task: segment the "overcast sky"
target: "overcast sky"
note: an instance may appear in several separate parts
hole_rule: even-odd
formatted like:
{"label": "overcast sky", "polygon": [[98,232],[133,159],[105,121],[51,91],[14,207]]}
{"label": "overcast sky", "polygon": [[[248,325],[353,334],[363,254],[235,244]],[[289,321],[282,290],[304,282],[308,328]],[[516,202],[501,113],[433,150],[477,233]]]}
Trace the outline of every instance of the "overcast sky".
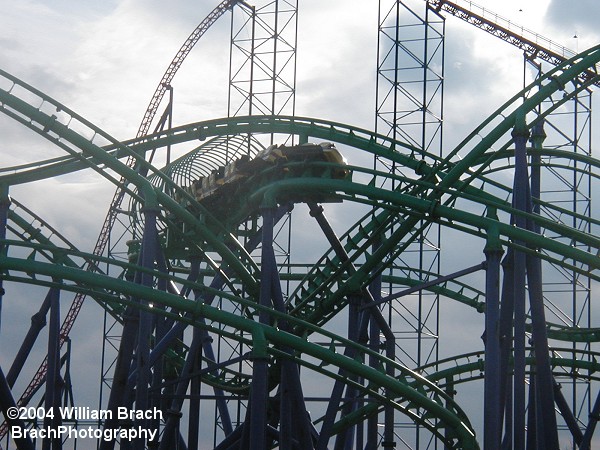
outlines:
{"label": "overcast sky", "polygon": [[[0,0],[0,67],[63,103],[118,139],[133,138],[156,86],[173,57],[193,29],[216,5],[217,1],[178,0],[68,1]],[[377,2],[360,0],[300,0],[298,47],[297,114],[337,121],[372,129],[374,125],[377,22]],[[449,147],[455,144],[491,112],[522,87],[523,65],[521,53],[508,44],[454,18],[447,19],[445,107],[445,139]],[[91,252],[114,188],[94,174],[83,172],[78,174],[14,189],[12,193],[60,230],[80,248]],[[226,116],[229,37],[229,18],[227,14],[206,33],[184,64],[173,83],[175,91],[175,124]],[[600,42],[600,2],[593,0],[487,0],[485,6],[506,18],[577,52]],[[25,128],[0,114],[0,165],[5,166],[38,160],[61,153]],[[5,319],[18,311],[25,317],[36,309],[37,302],[16,305],[6,296],[0,342],[5,342],[23,331],[24,322],[11,322]],[[89,357],[95,342],[81,337],[77,352]],[[92,308],[83,314],[82,323],[91,323],[98,311]],[[2,352],[0,362],[5,367],[9,356]],[[32,297],[31,293],[19,288],[21,297]]]}
{"label": "overcast sky", "polygon": [[[134,136],[154,90],[171,60],[192,30],[212,9],[217,2],[197,2],[178,0],[172,2],[132,0],[99,2],[91,1],[11,2],[0,0],[3,12],[0,18],[0,67],[60,101],[113,136],[123,139]],[[298,51],[297,114],[328,119],[372,129],[374,124],[377,11],[376,2],[303,0],[300,6]],[[447,20],[445,107],[445,142],[451,147],[522,86],[522,62],[518,49],[454,18]],[[201,39],[174,79],[175,97],[174,122],[179,124],[226,115],[229,17],[223,17]],[[600,6],[592,0],[575,2],[538,0],[532,1],[487,1],[485,6],[508,19],[574,50],[587,48],[599,40],[596,24]],[[1,165],[11,165],[19,161],[33,161],[59,152],[4,117],[0,117],[0,125],[5,148],[0,155]],[[60,184],[90,182],[91,175],[79,175],[58,180]],[[105,204],[112,188],[98,190],[97,203]],[[100,226],[93,211],[89,211],[90,226]],[[54,181],[43,191],[54,194]],[[60,208],[52,215],[65,216]],[[46,204],[45,199],[38,196],[39,205]]]}

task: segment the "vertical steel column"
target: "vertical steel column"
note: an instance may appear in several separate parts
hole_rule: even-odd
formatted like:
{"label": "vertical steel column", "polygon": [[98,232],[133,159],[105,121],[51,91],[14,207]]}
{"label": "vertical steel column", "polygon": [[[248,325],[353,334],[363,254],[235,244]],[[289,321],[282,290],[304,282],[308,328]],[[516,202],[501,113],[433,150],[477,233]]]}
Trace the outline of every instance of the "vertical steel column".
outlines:
{"label": "vertical steel column", "polygon": [[[257,114],[294,116],[295,112],[297,27],[298,23],[298,0],[256,0],[250,5],[245,2],[238,2],[239,7],[232,10],[229,71],[228,116],[251,115]],[[291,212],[287,213],[286,221],[274,233],[275,244],[273,248],[277,253],[279,267],[289,267],[292,230]],[[247,135],[249,149],[253,138],[268,144],[273,144],[273,134]],[[229,402],[238,407],[238,421],[246,400],[241,396]],[[234,350],[239,355],[247,353],[243,343]],[[284,138],[287,143],[294,140],[294,135]],[[220,345],[222,337],[218,336],[217,345]],[[218,427],[215,423],[215,435]],[[247,224],[241,224],[242,229]]]}
{"label": "vertical steel column", "polygon": [[[188,430],[188,439],[187,444],[190,449],[198,448],[199,440],[200,410],[201,405],[200,398],[202,382],[200,376],[193,376],[190,382],[190,396],[189,407]],[[190,278],[194,281],[199,281],[198,277],[200,261],[199,257],[192,257],[190,264]],[[194,359],[194,363],[192,367],[192,373],[196,373],[200,371],[202,367],[202,347],[201,345]],[[201,293],[195,290],[194,295],[196,302],[201,301]],[[195,328],[194,333],[197,333]]]}
{"label": "vertical steel column", "polygon": [[[199,442],[200,407],[201,405],[200,399],[201,391],[201,379],[195,375],[190,382],[190,397],[189,408],[188,431],[188,439],[187,444],[190,449],[198,448]],[[202,347],[201,345],[197,352],[192,370],[192,374],[201,370],[202,364]]]}
{"label": "vertical steel column", "polygon": [[[592,89],[578,92],[563,108],[545,115],[544,122],[545,130],[542,129],[542,123],[532,129],[531,184],[533,198],[541,198],[545,203],[560,204],[564,209],[574,212],[566,224],[577,230],[592,235],[593,211],[592,205],[593,173],[591,165],[583,159],[575,158],[566,168],[556,167],[547,168],[545,162],[552,162],[551,157],[540,157],[535,148],[541,148],[541,142],[544,141],[544,148],[571,151],[575,156],[579,155],[587,157],[592,156],[593,127],[592,112]],[[591,277],[584,275],[588,267],[576,261],[569,261],[583,271],[560,269],[551,262],[542,261],[543,269],[550,268],[553,278],[543,279],[545,306],[545,312],[551,322],[567,319],[570,327],[583,329],[592,327],[592,300]],[[592,408],[593,394],[590,383],[577,376],[572,376],[569,382],[564,381],[565,397],[568,393],[570,409],[580,423],[585,422]],[[525,69],[530,68],[534,77],[538,79],[553,68],[553,64],[548,64],[537,57],[537,52],[525,55]],[[535,114],[545,113],[562,97],[563,92],[557,91],[555,95],[540,104]],[[578,358],[578,350],[590,351],[593,344],[586,342],[572,342],[570,358]],[[534,203],[534,212],[552,220],[557,220],[552,212],[538,208]],[[570,246],[571,236],[554,236],[552,238]],[[577,445],[575,436],[571,442],[572,447]],[[565,303],[566,295],[570,296],[570,304]],[[536,136],[536,127],[542,135]],[[551,234],[542,229],[541,233]]]}
{"label": "vertical steel column", "polygon": [[[280,412],[280,430],[279,445],[280,449],[290,448],[297,443],[303,449],[312,449],[313,445],[311,437],[311,424],[305,403],[298,364],[284,357],[282,361],[280,395],[281,393]],[[273,308],[279,312],[285,313],[286,311],[279,273],[274,270],[271,285]],[[278,327],[283,331],[291,332],[288,321],[279,320]],[[276,264],[274,252],[271,256],[273,265]],[[280,349],[287,353],[293,351],[287,348]],[[278,214],[275,214],[274,223],[278,221]]]}
{"label": "vertical steel column", "polygon": [[[266,352],[267,342],[263,335],[253,336],[253,374],[249,405],[250,413],[250,450],[261,450],[266,448],[266,442],[268,387],[268,356]],[[272,308],[272,287],[273,273],[277,271],[277,267],[273,263],[275,258],[272,258],[273,248],[274,208],[268,206],[260,208],[263,220],[262,229],[261,268],[260,299],[260,305],[266,308]],[[269,324],[271,320],[269,313],[262,309],[259,313],[259,322],[263,324]]]}
{"label": "vertical steel column", "polygon": [[[364,290],[359,297],[361,302],[365,302],[371,306],[361,305],[357,312],[364,311],[362,315],[357,315],[358,334],[356,338],[357,343],[360,339],[366,342],[367,336],[366,326],[371,322],[371,331],[377,330],[377,341],[379,341],[379,332],[383,333],[386,339],[385,343],[386,355],[391,361],[395,361],[395,335],[374,301],[372,289],[378,290],[377,294],[380,298],[381,288],[381,279],[379,275],[369,290]],[[351,262],[348,254],[323,213],[323,207],[315,203],[308,203],[311,215],[315,218],[335,252],[337,257],[344,263],[350,262],[347,270],[351,273],[356,273],[356,267]],[[322,430],[322,437],[319,442],[329,440],[329,428],[333,420],[336,411],[333,406],[338,404],[342,394],[342,387],[338,387],[337,380]],[[384,426],[383,447],[395,448],[394,433],[394,411],[393,407],[386,406],[384,410]],[[368,437],[367,446],[377,445],[378,435],[373,429]],[[391,378],[395,377],[395,368],[390,364],[385,371]],[[377,417],[375,417],[370,427],[377,427]],[[379,245],[374,244],[372,248],[376,249]],[[350,329],[347,335],[351,335]],[[351,309],[349,314],[353,313]]]}
{"label": "vertical steel column", "polygon": [[[442,155],[445,19],[425,1],[420,3],[402,0],[378,0],[378,35],[375,122],[375,132],[413,145],[434,155]],[[420,366],[436,360],[439,353],[439,295],[419,290],[417,304],[400,308],[391,301],[386,306],[388,327],[396,334],[401,334],[406,337],[403,348],[406,359],[399,362],[411,366]],[[440,254],[441,242],[440,226],[434,222],[427,225],[421,223],[422,232],[385,272],[392,278],[396,272],[401,272],[403,267],[412,267],[424,273],[439,273],[441,266]],[[387,165],[374,157],[374,168],[403,176],[403,168],[395,164]],[[414,449],[421,446],[421,426],[414,424]],[[396,189],[393,180],[385,186],[391,190]],[[384,439],[384,444],[388,446],[388,439]]]}
{"label": "vertical steel column", "polygon": [[502,284],[500,316],[500,340],[501,350],[500,371],[501,385],[500,398],[505,430],[502,443],[502,449],[508,449],[512,448],[513,431],[513,403],[512,388],[513,384],[509,372],[510,368],[514,330],[513,329],[514,302],[513,287],[514,272],[513,261],[514,249],[508,248],[506,256],[502,260],[503,277]]}
{"label": "vertical steel column", "polygon": [[[532,332],[535,360],[535,364],[537,415],[537,422],[536,431],[538,435],[536,443],[538,449],[558,449],[558,431],[554,405],[555,401],[555,383],[551,368],[546,327],[541,260],[533,255],[529,254],[526,260],[532,323]],[[538,151],[543,148],[543,143],[546,137],[543,121],[539,121],[532,129],[531,141],[532,145],[531,168],[531,197],[527,211],[540,215],[539,204],[533,201],[541,198],[541,159]],[[533,223],[528,223],[528,229],[533,232],[540,233],[540,227]],[[569,417],[573,415],[567,405],[563,403],[562,409],[568,408],[570,413],[564,417],[569,424]]]}
{"label": "vertical steel column", "polygon": [[[485,367],[484,390],[484,449],[494,449],[500,447],[502,426],[501,393],[501,352],[500,347],[501,343],[500,328],[500,263],[503,251],[499,238],[498,230],[490,229],[487,235],[487,242],[484,252],[486,256],[485,327]],[[488,217],[497,219],[495,211],[488,210]]]}
{"label": "vertical steel column", "polygon": [[[378,424],[378,415],[373,415],[367,419],[367,441],[365,450],[375,450],[377,447],[379,439]],[[378,352],[381,344],[381,340],[380,336],[381,330],[375,319],[371,318],[370,322],[369,339],[369,346],[372,351]],[[380,273],[372,282],[369,287],[369,291],[372,297],[375,302],[381,300],[382,278]],[[369,358],[369,365],[373,367],[377,364],[377,360],[372,354]],[[379,247],[380,241],[378,240],[372,247],[374,252]],[[373,307],[378,308],[378,306]]]}
{"label": "vertical steel column", "polygon": [[[184,331],[187,326],[186,322],[175,322],[172,327],[154,347],[150,355],[150,366],[156,364],[172,342]],[[220,416],[224,434],[228,436],[234,431],[226,400],[222,389],[214,387],[216,408]],[[202,351],[208,361],[217,361],[209,333],[205,330],[199,330],[201,346],[197,352],[197,359]],[[260,244],[262,237],[261,232],[257,232],[246,242],[246,250],[252,251]],[[188,280],[194,281],[198,278],[199,268],[199,260],[191,263]],[[195,293],[195,301],[212,304],[215,294],[207,294]],[[214,290],[222,289],[224,282],[224,277],[217,273],[209,287]],[[275,212],[273,223],[277,223],[288,210],[284,207],[280,207]],[[173,411],[180,411],[183,405],[175,398],[169,409]],[[169,425],[169,422],[178,422],[178,412],[175,416],[167,418],[167,428],[174,431],[174,425]],[[181,395],[185,394],[185,388],[180,385],[184,382],[180,381],[176,388],[183,390]],[[129,377],[131,383],[135,376],[136,372],[132,372]],[[194,426],[190,426],[190,437],[194,432]],[[193,387],[199,393],[200,385]],[[228,270],[224,268],[224,276],[228,275]],[[188,359],[192,357],[192,352],[188,352]],[[190,413],[190,422],[195,421]],[[195,438],[191,437],[190,441],[194,442]],[[182,295],[188,295],[184,291]],[[196,329],[193,334],[196,336]],[[185,377],[181,376],[183,381]],[[192,400],[190,405],[192,409]],[[188,443],[192,447],[192,443]]]}
{"label": "vertical steel column", "polygon": [[[57,420],[59,416],[58,411],[58,407],[60,404],[60,348],[59,335],[61,322],[60,317],[60,290],[53,286],[50,290],[50,317],[48,335],[48,347],[47,354],[48,366],[46,378],[45,405],[45,411],[55,411],[54,417],[46,417],[44,420],[44,427],[48,429],[52,428],[56,429]],[[42,445],[43,450],[55,449],[61,447],[61,442],[60,438],[51,439],[45,438]]]}
{"label": "vertical steel column", "polygon": [[[361,317],[366,314],[360,312],[361,296],[354,294],[349,296],[348,319],[347,330],[348,340],[355,342],[362,342],[360,331],[362,327],[360,325]],[[353,441],[355,434],[356,425],[352,425],[342,432],[338,434],[335,443],[334,450],[350,450],[353,446]],[[350,414],[355,410],[356,406],[355,395],[356,397],[356,388],[350,385],[346,385],[345,403],[341,411],[341,416],[344,417]],[[354,359],[358,358],[362,359],[360,355],[355,355]],[[355,377],[349,378],[356,382]]]}
{"label": "vertical steel column", "polygon": [[189,377],[196,362],[196,359],[202,342],[200,330],[194,328],[194,337],[188,351],[188,355],[180,375],[180,379],[175,391],[175,395],[168,411],[166,423],[162,435],[159,450],[168,450],[172,448],[178,437],[177,429],[179,425],[181,416],[181,410],[188,385]]}
{"label": "vertical steel column", "polygon": [[593,437],[595,430],[600,419],[600,392],[598,392],[592,409],[590,415],[589,421],[585,432],[581,441],[580,450],[591,450],[591,441]]}
{"label": "vertical steel column", "polygon": [[[132,307],[128,307],[123,316],[124,320],[123,329],[118,352],[114,373],[113,382],[111,386],[107,409],[112,412],[112,417],[106,420],[104,424],[104,429],[119,429],[119,422],[117,418],[117,407],[123,405],[127,396],[128,380],[128,376],[136,341],[137,329],[139,325],[139,311]],[[115,445],[115,440],[101,440],[99,450],[113,450]]]}
{"label": "vertical steel column", "polygon": [[583,448],[582,443],[584,435],[580,428],[579,424],[565,397],[562,394],[561,390],[562,386],[554,380],[554,400],[573,437],[573,439],[578,447]]}
{"label": "vertical steel column", "polygon": [[[149,362],[150,350],[150,341],[152,332],[153,316],[149,311],[141,310],[140,317],[136,355],[137,379],[135,397],[136,410],[147,410],[149,406],[149,400],[150,366]],[[144,218],[144,228],[141,246],[141,255],[142,267],[146,269],[153,269],[155,261],[157,258],[157,236],[156,221],[158,210],[152,206],[145,206],[143,210]],[[154,276],[148,272],[142,272],[141,277],[141,286],[153,288]],[[134,442],[134,447],[140,450],[145,449],[145,444],[141,438]],[[139,421],[139,425],[146,430],[150,425],[149,421],[144,419]],[[147,301],[141,298],[137,300],[143,305],[147,305]]]}
{"label": "vertical steel column", "polygon": [[35,343],[39,334],[46,324],[46,317],[50,307],[50,302],[52,290],[50,288],[38,312],[32,315],[30,328],[21,345],[6,376],[7,381],[10,387],[13,387]]}
{"label": "vertical steel column", "polygon": [[[6,235],[8,216],[8,212],[10,205],[10,198],[8,194],[8,189],[9,189],[7,185],[1,184],[0,187],[0,241],[4,241],[6,239]],[[0,277],[0,329],[1,331],[2,315],[2,305],[4,293],[3,281]],[[4,243],[0,243],[0,256],[5,256],[7,252],[7,247]]]}
{"label": "vertical steel column", "polygon": [[[16,404],[11,392],[10,387],[1,368],[0,369],[0,407],[10,430],[13,425],[22,429],[26,428],[24,421],[19,418],[14,419],[7,412],[9,408],[15,408]],[[34,450],[34,446],[30,438],[28,436],[23,438],[13,438],[19,450]]]}
{"label": "vertical steel column", "polygon": [[[526,382],[526,335],[525,323],[526,317],[526,254],[517,250],[514,254],[513,292],[514,296],[514,357],[513,416],[514,426],[513,435],[514,450],[525,450],[525,442]],[[526,125],[524,116],[516,117],[516,122],[512,134],[515,146],[515,177],[513,191],[513,207],[520,212],[525,212],[527,208],[529,188],[527,165],[526,145],[529,137],[529,131]],[[527,222],[522,214],[517,214],[513,219],[515,227],[527,229]]]}

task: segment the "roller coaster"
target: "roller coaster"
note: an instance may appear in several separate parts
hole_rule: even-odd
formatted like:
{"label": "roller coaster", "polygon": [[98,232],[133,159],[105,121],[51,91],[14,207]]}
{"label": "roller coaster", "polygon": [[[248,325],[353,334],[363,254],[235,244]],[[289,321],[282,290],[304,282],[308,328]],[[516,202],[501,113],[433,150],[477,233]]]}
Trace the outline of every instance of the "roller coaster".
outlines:
{"label": "roller coaster", "polygon": [[[523,449],[591,448],[600,414],[600,328],[549,319],[548,283],[557,270],[571,275],[576,282],[586,277],[594,288],[600,280],[600,220],[592,210],[580,211],[543,198],[541,169],[599,182],[600,159],[544,144],[547,119],[599,84],[600,45],[574,55],[553,54],[552,67],[498,108],[455,147],[440,155],[391,135],[313,117],[251,114],[166,127],[166,114],[152,134],[149,127],[172,78],[193,45],[222,14],[234,7],[252,8],[244,2],[223,1],[191,35],[161,80],[135,139],[121,141],[16,76],[0,69],[0,112],[57,146],[65,155],[0,169],[0,290],[4,304],[23,288],[46,293],[19,348],[1,350],[9,365],[0,369],[0,404],[5,420],[0,431],[2,448],[102,448],[328,449],[378,448]],[[13,194],[13,188],[81,171],[94,171],[117,189],[95,250],[85,252]],[[95,301],[120,332],[107,398],[98,408],[109,413],[90,421],[26,414],[76,405],[70,392],[70,370],[76,363],[65,348],[84,298]],[[403,335],[390,327],[390,303],[408,309],[417,294],[435,295],[454,319],[480,317],[480,335],[465,338],[460,347],[421,365],[404,356]],[[426,243],[432,225],[460,239],[461,245],[481,255],[469,263],[469,251],[441,273],[404,263],[415,243]],[[23,392],[24,366],[47,321],[46,360]],[[103,252],[118,211],[128,220],[124,258]],[[302,237],[293,258],[279,254],[278,234],[293,211],[294,232]],[[106,433],[92,440],[39,434],[19,435],[13,430],[93,429]],[[194,149],[158,168],[148,156],[179,145]],[[573,382],[586,385],[587,410],[574,406]],[[117,416],[119,409],[160,412],[154,416]],[[439,12],[451,2],[431,2],[429,7]],[[132,436],[127,430],[151,430],[151,434]],[[72,308],[64,314],[65,298]],[[17,406],[24,414],[9,414]]]}

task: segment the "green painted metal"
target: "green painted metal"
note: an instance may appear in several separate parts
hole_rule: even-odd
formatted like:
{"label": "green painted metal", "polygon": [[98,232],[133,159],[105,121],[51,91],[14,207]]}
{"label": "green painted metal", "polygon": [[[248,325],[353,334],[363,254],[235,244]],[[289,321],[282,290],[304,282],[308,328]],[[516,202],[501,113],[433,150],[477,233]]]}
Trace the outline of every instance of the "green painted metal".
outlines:
{"label": "green painted metal", "polygon": [[[164,276],[150,270],[105,258],[95,258],[71,247],[63,248],[39,234],[14,212],[9,218],[28,242],[4,240],[8,254],[0,256],[0,266],[5,280],[60,287],[74,292],[85,292],[110,309],[117,318],[125,305],[145,308],[128,297],[138,297],[173,310],[169,312],[157,307],[152,312],[191,324],[254,347],[262,357],[289,358],[332,379],[345,379],[344,372],[366,380],[366,384],[355,384],[363,394],[377,400],[335,424],[336,433],[369,416],[389,404],[429,430],[450,448],[478,448],[470,422],[455,401],[430,380],[460,382],[460,375],[483,369],[482,361],[467,362],[426,377],[357,344],[325,331],[322,327],[346,307],[348,295],[361,291],[398,256],[428,223],[434,222],[480,238],[483,246],[488,235],[495,234],[499,245],[531,252],[556,265],[581,272],[600,282],[600,238],[544,218],[515,211],[507,200],[512,190],[488,177],[498,168],[490,164],[511,154],[507,143],[493,149],[521,119],[557,90],[565,90],[564,100],[548,110],[556,109],[587,86],[569,84],[600,61],[600,47],[595,47],[568,61],[512,98],[443,159],[422,152],[418,149],[362,129],[316,119],[293,117],[239,117],[199,122],[123,143],[114,139],[61,104],[1,70],[0,77],[10,81],[11,87],[0,91],[0,110],[62,148],[69,156],[0,169],[0,183],[5,186],[29,182],[89,168],[118,183],[105,169],[110,169],[131,183],[128,193],[140,207],[159,207],[167,228],[183,222],[190,232],[181,236],[190,252],[208,258],[215,252],[221,260],[210,262],[214,274],[226,267],[232,275],[226,278],[231,292],[245,292],[244,296],[215,291],[217,297],[238,307],[245,314],[236,314],[102,274],[85,271],[79,261],[91,260],[125,271],[151,272],[156,277]],[[250,133],[282,133],[345,144],[401,165],[415,175],[412,179],[351,165],[352,179],[332,179],[315,175],[332,164],[307,164],[300,176],[291,163],[287,174],[268,169],[248,179],[241,187],[235,215],[223,219],[191,197],[167,175],[139,157],[138,162],[158,182],[154,183],[120,161],[168,144]],[[263,309],[256,303],[260,269],[232,234],[239,222],[256,214],[261,205],[303,200],[296,192],[311,193],[377,207],[377,213],[364,215],[340,237],[349,261],[341,261],[332,250],[325,253],[307,273],[289,273],[300,283],[289,299],[289,314]],[[251,376],[223,367],[217,375],[207,374],[203,380],[230,392],[247,392]],[[459,283],[448,283],[431,289],[481,311],[482,294]],[[497,219],[497,215],[518,215],[573,241],[569,244],[518,228]],[[574,342],[591,342],[600,339],[598,330],[579,330],[549,324],[548,336]],[[333,351],[335,347],[354,348],[361,357],[371,356],[379,362],[373,368]],[[561,156],[567,161],[580,160],[598,169],[599,160],[552,150],[540,150],[547,156]],[[597,372],[596,362],[556,359],[553,364]],[[413,272],[403,277],[387,278],[390,282],[411,286],[430,274]],[[49,262],[11,256],[11,250],[26,248],[45,257]],[[169,274],[168,280],[201,291],[209,288]],[[478,214],[455,207],[457,201],[472,203],[488,214]],[[253,321],[260,311],[266,311],[275,322],[273,327]],[[376,179],[394,181],[398,188],[392,192],[368,181]],[[502,199],[474,185],[474,180],[506,194]],[[282,331],[275,325],[280,319],[291,323],[294,334]],[[40,103],[20,99],[19,89],[34,95]],[[384,236],[377,250],[369,253],[375,235]],[[309,342],[309,337],[331,342],[330,348]],[[173,192],[187,200],[187,207],[174,200]],[[568,215],[557,206],[540,202],[543,206]],[[323,362],[318,365],[306,361],[302,354]],[[385,374],[388,366],[393,366],[397,378]],[[87,137],[73,126],[74,121],[84,127]],[[587,266],[585,270],[573,265],[572,260]],[[295,350],[292,354],[278,350],[283,347]],[[382,391],[394,393],[394,397],[383,396]],[[590,224],[599,225],[598,219],[591,219]],[[356,182],[358,173],[365,182]],[[174,360],[182,355],[170,354]]]}
{"label": "green painted metal", "polygon": [[[256,338],[266,337],[271,346],[261,347],[270,353],[274,351],[277,345],[292,348],[303,354],[309,355],[336,368],[341,368],[366,379],[370,382],[367,386],[380,386],[394,393],[397,397],[385,399],[397,409],[416,418],[418,408],[422,408],[430,412],[432,417],[444,422],[447,427],[456,432],[456,441],[446,443],[453,448],[478,448],[466,416],[445,393],[421,376],[376,353],[369,350],[355,343],[325,332],[319,328],[267,308],[230,296],[229,300],[236,300],[257,311],[263,309],[273,316],[296,322],[304,328],[320,334],[346,346],[355,346],[360,353],[375,356],[381,360],[380,371],[364,365],[355,359],[346,357],[321,346],[309,342],[305,337],[293,335],[278,329],[235,314],[134,283],[62,265],[9,257],[0,257],[0,265],[4,270],[45,276],[54,281],[44,281],[32,278],[31,283],[45,285],[59,283],[65,290],[78,290],[77,286],[91,286],[120,294],[119,301],[124,304],[131,304],[140,308],[146,308],[142,304],[125,300],[124,296],[143,298],[148,302],[192,314],[193,318],[202,318],[232,327],[233,329],[246,331]],[[387,364],[392,364],[403,377],[401,380],[390,378],[384,369]],[[436,392],[445,402],[438,403],[422,393],[423,390]],[[422,419],[422,424],[438,435],[436,422]],[[420,385],[420,389],[415,389],[407,385],[404,379],[409,376]],[[157,308],[152,312],[162,315],[167,313],[164,310]],[[223,332],[218,328],[212,326],[211,331],[218,333]],[[67,281],[75,282],[72,286],[65,285]],[[198,322],[194,321],[194,326],[201,326]],[[374,391],[369,393],[381,397]],[[330,373],[331,377],[336,377],[335,373]],[[299,363],[304,365],[304,361],[300,359]],[[448,408],[453,404],[454,409]]]}

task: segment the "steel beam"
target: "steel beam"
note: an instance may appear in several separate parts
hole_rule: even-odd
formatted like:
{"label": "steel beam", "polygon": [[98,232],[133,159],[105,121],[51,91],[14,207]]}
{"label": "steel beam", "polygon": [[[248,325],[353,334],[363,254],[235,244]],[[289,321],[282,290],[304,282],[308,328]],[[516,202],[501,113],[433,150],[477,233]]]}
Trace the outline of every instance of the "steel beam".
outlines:
{"label": "steel beam", "polygon": [[[48,335],[47,357],[48,359],[48,369],[46,377],[45,405],[45,411],[52,411],[57,412],[60,405],[61,391],[60,368],[60,343],[59,339],[60,323],[60,290],[54,287],[50,289],[50,317]],[[52,438],[43,438],[42,445],[42,450],[48,450],[51,448],[54,450],[62,447],[60,438]],[[58,419],[60,415],[56,413],[51,417],[45,417],[43,422],[46,429],[56,429],[58,424]]]}
{"label": "steel beam", "polygon": [[500,323],[500,263],[503,252],[498,233],[488,232],[488,241],[485,249],[486,261],[485,345],[484,409],[484,450],[500,448],[502,427],[501,376],[501,346]]}

